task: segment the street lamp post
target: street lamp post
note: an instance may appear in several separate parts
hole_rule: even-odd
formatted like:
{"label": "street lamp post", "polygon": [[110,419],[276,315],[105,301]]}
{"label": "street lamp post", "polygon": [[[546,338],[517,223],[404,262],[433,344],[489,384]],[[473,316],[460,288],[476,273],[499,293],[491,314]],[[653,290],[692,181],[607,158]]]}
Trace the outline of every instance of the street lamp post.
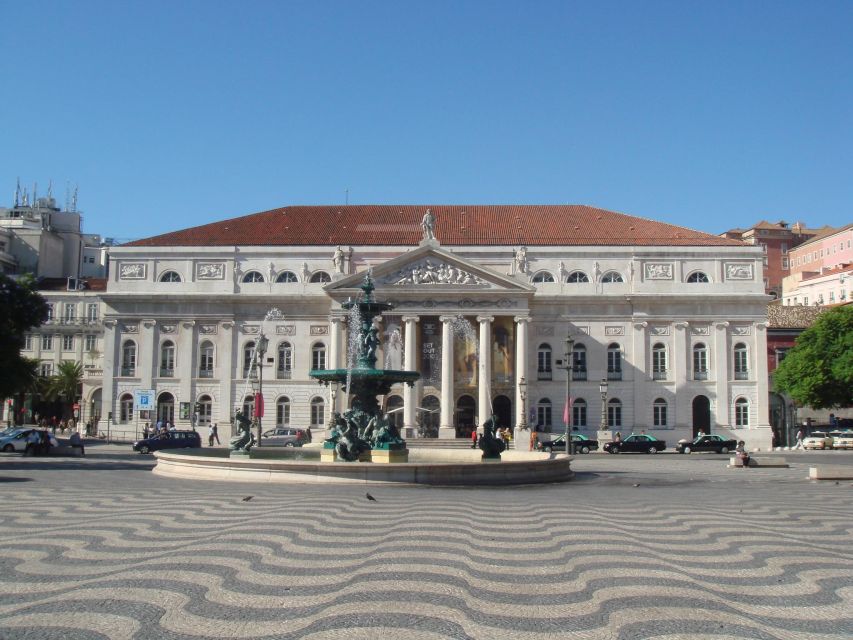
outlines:
{"label": "street lamp post", "polygon": [[519,381],[518,385],[519,389],[519,395],[521,402],[521,420],[518,426],[519,430],[528,430],[527,417],[527,408],[526,404],[527,398],[527,383],[525,378],[523,375]]}
{"label": "street lamp post", "polygon": [[565,367],[567,375],[566,386],[566,405],[564,409],[565,435],[566,455],[574,455],[574,448],[571,436],[571,428],[572,418],[571,403],[570,386],[572,374],[572,364],[574,339],[570,336],[565,339]]}
{"label": "street lamp post", "polygon": [[262,333],[260,333],[256,347],[256,361],[258,368],[258,393],[255,399],[255,414],[257,421],[257,428],[258,432],[257,439],[257,446],[261,448],[262,430],[262,419],[264,412],[263,389],[263,362],[268,345],[268,338]]}
{"label": "street lamp post", "polygon": [[607,422],[607,412],[606,405],[608,386],[608,382],[606,379],[602,379],[599,386],[599,390],[601,395],[601,415],[600,430],[603,431],[607,430],[608,423]]}

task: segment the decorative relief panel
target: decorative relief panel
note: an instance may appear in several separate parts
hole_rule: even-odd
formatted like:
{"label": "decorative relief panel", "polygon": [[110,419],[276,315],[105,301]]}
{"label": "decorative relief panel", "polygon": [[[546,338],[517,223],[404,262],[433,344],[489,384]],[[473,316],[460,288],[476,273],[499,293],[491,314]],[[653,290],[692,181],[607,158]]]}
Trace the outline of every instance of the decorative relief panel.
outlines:
{"label": "decorative relief panel", "polygon": [[328,335],[329,330],[327,325],[310,325],[310,335],[315,336]]}
{"label": "decorative relief panel", "polygon": [[605,336],[620,336],[624,335],[624,327],[620,326],[605,326]]}
{"label": "decorative relief panel", "polygon": [[121,333],[133,334],[138,333],[138,324],[131,324],[127,323],[121,325]]}
{"label": "decorative relief panel", "polygon": [[217,332],[217,324],[202,324],[199,328],[199,333],[205,335],[215,335]]}
{"label": "decorative relief panel", "polygon": [[674,268],[672,263],[646,263],[644,266],[644,275],[646,280],[672,280],[673,278]]}
{"label": "decorative relief panel", "polygon": [[753,265],[750,263],[729,263],[725,265],[726,280],[753,280]]}
{"label": "decorative relief panel", "polygon": [[427,259],[412,265],[409,265],[393,274],[385,277],[382,282],[386,284],[397,285],[446,284],[457,285],[483,285],[487,283],[480,278],[458,267],[431,259]]}
{"label": "decorative relief panel", "polygon": [[275,329],[277,335],[282,335],[291,336],[295,335],[295,325],[277,325]]}
{"label": "decorative relief panel", "polygon": [[160,331],[163,334],[170,334],[175,333],[176,327],[174,324],[163,324]]}
{"label": "decorative relief panel", "polygon": [[589,335],[590,331],[588,326],[575,326],[576,330],[584,334]]}
{"label": "decorative relief panel", "polygon": [[742,336],[746,336],[751,335],[751,326],[732,326],[731,331],[732,335]]}
{"label": "decorative relief panel", "polygon": [[541,336],[554,336],[554,326],[545,326],[535,325],[535,334]]}
{"label": "decorative relief panel", "polygon": [[692,335],[699,336],[710,336],[710,326],[691,326],[691,331]]}
{"label": "decorative relief panel", "polygon": [[242,328],[242,333],[251,335],[259,333],[259,326],[255,325],[244,325]]}
{"label": "decorative relief panel", "polygon": [[224,263],[198,263],[196,270],[196,278],[199,280],[220,280],[224,279],[225,269]]}
{"label": "decorative relief panel", "polygon": [[650,335],[657,336],[666,336],[670,335],[670,326],[667,325],[663,326],[652,326],[649,330]]}
{"label": "decorative relief panel", "polygon": [[441,300],[437,299],[417,300],[402,300],[396,301],[388,298],[388,302],[393,304],[396,309],[405,308],[459,308],[463,309],[496,307],[501,308],[512,308],[518,306],[518,301],[507,299],[485,299]]}
{"label": "decorative relief panel", "polygon": [[122,280],[141,280],[146,278],[147,274],[147,265],[143,263],[122,263],[119,267],[119,278]]}

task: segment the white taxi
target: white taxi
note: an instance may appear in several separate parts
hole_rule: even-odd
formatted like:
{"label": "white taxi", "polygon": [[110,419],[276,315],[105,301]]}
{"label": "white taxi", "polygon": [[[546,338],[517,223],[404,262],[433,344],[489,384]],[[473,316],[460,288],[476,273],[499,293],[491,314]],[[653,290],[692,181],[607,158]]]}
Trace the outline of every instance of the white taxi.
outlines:
{"label": "white taxi", "polygon": [[842,449],[849,450],[853,449],[853,431],[849,430],[843,431],[834,431],[829,434],[833,439],[833,449]]}
{"label": "white taxi", "polygon": [[803,448],[816,450],[833,449],[833,437],[825,432],[816,431],[814,432],[803,440]]}

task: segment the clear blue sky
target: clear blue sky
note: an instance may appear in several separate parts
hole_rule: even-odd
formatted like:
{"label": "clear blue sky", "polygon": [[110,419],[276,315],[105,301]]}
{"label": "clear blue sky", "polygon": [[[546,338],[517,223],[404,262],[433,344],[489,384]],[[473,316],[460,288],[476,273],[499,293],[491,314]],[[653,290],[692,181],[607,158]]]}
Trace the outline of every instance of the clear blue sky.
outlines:
{"label": "clear blue sky", "polygon": [[348,188],[350,203],[584,203],[716,233],[763,219],[841,225],[853,219],[853,1],[549,2],[352,1],[342,2],[231,1],[58,2],[0,0],[3,29],[0,178],[0,204],[10,205],[16,178],[44,193],[50,178],[62,203],[66,182],[79,183],[85,231],[123,238],[138,238],[285,205],[343,203]]}

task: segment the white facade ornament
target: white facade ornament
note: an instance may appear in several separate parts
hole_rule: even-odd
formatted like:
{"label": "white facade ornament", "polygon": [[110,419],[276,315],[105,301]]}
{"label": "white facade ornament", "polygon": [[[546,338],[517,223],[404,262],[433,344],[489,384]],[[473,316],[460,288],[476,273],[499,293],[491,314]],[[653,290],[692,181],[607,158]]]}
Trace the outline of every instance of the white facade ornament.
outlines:
{"label": "white facade ornament", "polygon": [[302,280],[304,284],[305,283],[309,282],[310,277],[311,273],[310,269],[308,267],[307,262],[302,262],[301,269]]}
{"label": "white facade ornament", "polygon": [[620,326],[605,326],[605,336],[620,336],[624,335],[624,327]]}
{"label": "white facade ornament", "polygon": [[670,326],[666,325],[664,326],[655,326],[651,327],[650,331],[650,335],[659,336],[666,336],[670,335]]}
{"label": "white facade ornament", "polygon": [[260,329],[258,325],[243,325],[242,329],[242,333],[247,335],[251,335],[258,334]]}
{"label": "white facade ornament", "polygon": [[543,336],[554,336],[554,327],[552,326],[535,325],[535,331],[536,335]]}
{"label": "white facade ornament", "polygon": [[310,325],[310,335],[315,336],[328,335],[329,330],[327,325]]}
{"label": "white facade ornament", "polygon": [[119,269],[119,278],[122,280],[138,280],[145,279],[147,274],[147,265],[143,263],[121,263]]}
{"label": "white facade ornament", "polygon": [[217,332],[217,324],[202,324],[199,328],[199,333],[205,335],[215,335]]}
{"label": "white facade ornament", "polygon": [[529,270],[529,262],[527,256],[527,250],[526,246],[522,246],[517,251],[513,250],[513,274],[527,274]]}
{"label": "white facade ornament", "polygon": [[170,334],[175,333],[176,327],[174,324],[165,324],[161,326],[160,333],[163,334]]}
{"label": "white facade ornament", "polygon": [[710,336],[710,327],[706,325],[707,326],[691,326],[691,331],[692,335],[699,336]]}
{"label": "white facade ornament", "polygon": [[751,335],[751,326],[733,326],[731,329],[731,334],[738,336],[746,336]]}
{"label": "white facade ornament", "polygon": [[337,246],[333,253],[332,260],[334,271],[341,274],[345,273],[344,267],[344,263],[345,255],[340,245]]}
{"label": "white facade ornament", "polygon": [[275,330],[276,334],[279,335],[291,336],[295,335],[295,325],[276,325]]}
{"label": "white facade ornament", "polygon": [[558,270],[559,276],[559,282],[565,282],[568,276],[568,271],[563,261],[560,261]]}
{"label": "white facade ornament", "polygon": [[197,267],[196,276],[196,280],[220,280],[224,279],[225,269],[224,263],[198,263]]}
{"label": "white facade ornament", "polygon": [[399,285],[445,284],[478,285],[487,284],[482,279],[460,268],[450,264],[427,259],[418,263],[409,266],[383,279],[382,282],[386,284]]}
{"label": "white facade ornament", "polygon": [[138,333],[138,324],[123,323],[121,326],[121,333],[132,334]]}
{"label": "white facade ornament", "polygon": [[726,266],[726,280],[753,280],[753,265],[749,263],[728,263]]}
{"label": "white facade ornament", "polygon": [[673,280],[673,264],[669,263],[646,263],[644,266],[645,280]]}
{"label": "white facade ornament", "polygon": [[423,233],[423,240],[436,240],[435,231],[435,217],[428,208],[422,219],[421,225]]}

